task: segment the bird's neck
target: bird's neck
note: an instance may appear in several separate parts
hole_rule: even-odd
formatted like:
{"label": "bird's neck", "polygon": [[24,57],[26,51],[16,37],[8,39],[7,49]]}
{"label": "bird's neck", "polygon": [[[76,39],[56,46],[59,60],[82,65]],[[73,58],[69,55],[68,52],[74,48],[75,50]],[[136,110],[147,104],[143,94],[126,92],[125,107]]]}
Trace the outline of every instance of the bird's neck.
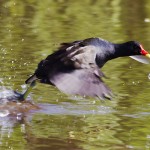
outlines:
{"label": "bird's neck", "polygon": [[114,44],[114,46],[115,52],[113,56],[115,57],[113,58],[121,57],[130,56],[131,54],[129,48],[126,44],[127,43],[122,43],[124,44]]}
{"label": "bird's neck", "polygon": [[110,46],[108,47],[102,48],[102,52],[101,49],[97,54],[96,61],[99,67],[101,67],[108,61],[112,59],[118,58],[119,57],[130,56],[130,54],[128,48],[125,43],[121,44],[116,44],[110,43]]}

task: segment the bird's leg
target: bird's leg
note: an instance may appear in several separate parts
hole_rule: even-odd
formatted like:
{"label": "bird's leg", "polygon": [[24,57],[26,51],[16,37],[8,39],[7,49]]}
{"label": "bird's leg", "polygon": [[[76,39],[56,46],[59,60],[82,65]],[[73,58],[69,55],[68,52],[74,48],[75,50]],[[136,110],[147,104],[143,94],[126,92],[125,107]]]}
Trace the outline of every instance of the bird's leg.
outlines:
{"label": "bird's leg", "polygon": [[33,81],[27,89],[24,94],[20,96],[19,100],[22,101],[26,99],[28,95],[36,84],[36,81]]}

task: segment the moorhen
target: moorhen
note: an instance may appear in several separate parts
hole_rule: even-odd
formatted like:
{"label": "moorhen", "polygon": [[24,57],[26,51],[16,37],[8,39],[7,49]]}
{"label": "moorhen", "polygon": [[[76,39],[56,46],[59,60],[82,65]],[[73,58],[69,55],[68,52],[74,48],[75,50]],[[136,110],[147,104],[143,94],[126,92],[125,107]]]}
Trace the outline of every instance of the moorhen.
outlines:
{"label": "moorhen", "polygon": [[83,96],[97,97],[101,99],[106,98],[110,98],[112,94],[111,95],[111,91],[105,84],[102,80],[102,78],[104,75],[99,68],[103,67],[104,64],[109,60],[119,57],[130,56],[135,59],[143,63],[147,63],[148,62],[141,57],[146,56],[150,59],[150,54],[145,50],[143,49],[142,45],[135,41],[131,41],[119,44],[112,43],[103,39],[99,38],[89,38],[84,40],[76,41],[69,43],[63,43],[58,50],[51,54],[45,59],[40,62],[34,74],[26,80],[26,84],[31,83],[38,79],[42,83],[50,84],[55,86],[61,91],[67,94],[75,94]]}

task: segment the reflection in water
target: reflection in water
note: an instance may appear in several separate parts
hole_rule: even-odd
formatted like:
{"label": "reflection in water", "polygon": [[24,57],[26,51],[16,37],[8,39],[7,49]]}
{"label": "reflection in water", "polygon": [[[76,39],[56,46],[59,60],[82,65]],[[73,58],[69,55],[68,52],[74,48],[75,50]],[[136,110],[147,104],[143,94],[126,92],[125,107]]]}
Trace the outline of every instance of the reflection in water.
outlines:
{"label": "reflection in water", "polygon": [[[105,115],[111,113],[112,111],[110,107],[102,105],[95,105],[94,103],[82,98],[82,104],[81,102],[81,98],[75,98],[76,103],[75,104],[67,102],[63,102],[59,105],[53,104],[43,103],[36,105],[28,101],[22,102],[10,101],[6,101],[7,97],[11,97],[14,94],[12,90],[5,90],[3,86],[3,90],[1,90],[0,95],[1,102],[0,111],[0,140],[1,147],[10,148],[14,148],[20,146],[20,144],[17,145],[10,142],[11,140],[18,141],[14,133],[16,132],[15,129],[17,129],[17,133],[25,138],[28,144],[27,148],[31,146],[35,149],[48,148],[53,149],[57,148],[58,149],[82,149],[83,146],[80,146],[87,140],[80,138],[75,138],[79,136],[79,132],[75,129],[77,125],[76,121],[80,123],[79,131],[83,129],[85,124],[86,116],[91,115],[93,116],[98,114]],[[91,131],[91,124],[89,129],[87,128],[84,132],[84,128],[82,134],[85,135],[91,136],[91,134],[95,133],[100,130],[99,127],[94,127]],[[61,138],[56,137],[61,131],[63,133]],[[65,124],[61,123],[66,120],[71,120],[69,119],[73,120],[69,123],[65,122]],[[36,116],[36,114],[39,114],[38,118],[32,119],[33,116]],[[66,129],[64,129],[64,124],[68,125]],[[50,118],[47,118],[47,115],[50,115]],[[33,130],[30,126],[34,126]],[[76,116],[81,115],[81,118]],[[44,115],[43,118],[39,116]],[[58,114],[58,117],[54,116]],[[52,126],[50,130],[49,126]],[[70,116],[74,116],[73,118]],[[41,127],[41,129],[37,128]],[[39,134],[38,136],[35,134]],[[35,131],[38,130],[39,132]]]}
{"label": "reflection in water", "polygon": [[[110,107],[91,105],[85,103],[82,105],[63,103],[60,105],[44,104],[40,104],[37,106],[30,104],[32,103],[25,102],[21,104],[14,102],[9,102],[6,104],[2,104],[0,107],[1,112],[0,121],[1,133],[0,131],[1,139],[1,146],[15,148],[16,144],[11,144],[10,140],[16,140],[13,134],[16,132],[14,128],[17,128],[17,133],[22,135],[26,140],[28,147],[32,147],[34,149],[48,148],[49,149],[82,149],[84,142],[85,146],[88,139],[90,143],[91,142],[88,138],[92,136],[97,136],[98,132],[101,133],[104,127],[100,126],[98,122],[96,126],[93,116],[100,114],[103,119],[103,116],[112,112]],[[4,116],[4,112],[10,112]],[[97,121],[102,120],[98,116]],[[91,120],[89,125],[87,124],[89,119]],[[8,144],[6,146],[4,141],[7,141]],[[84,138],[82,138],[87,135],[87,139]],[[93,148],[92,144],[90,147]],[[82,134],[82,137],[79,136]],[[64,120],[68,120],[67,122]]]}
{"label": "reflection in water", "polygon": [[73,139],[68,139],[70,138],[65,139],[61,139],[61,137],[49,137],[43,138],[35,137],[31,135],[27,137],[28,145],[27,149],[28,148],[32,147],[32,149],[41,150],[41,149],[60,150],[82,150],[83,148],[82,149],[80,145],[81,141]]}
{"label": "reflection in water", "polygon": [[[30,95],[32,100],[35,101],[36,105],[29,102],[19,103],[12,102],[0,105],[0,149],[85,149],[90,149],[95,150],[102,149],[149,149],[150,145],[149,136],[149,111],[149,88],[150,84],[147,76],[149,73],[149,66],[146,66],[127,58],[120,58],[107,63],[103,70],[110,79],[105,81],[117,96],[111,101],[101,102],[91,99],[84,100],[65,96],[56,89],[50,86],[39,84],[33,90]],[[0,90],[7,94],[11,95],[12,89],[20,91],[24,89],[20,85],[24,84],[25,79],[32,73],[39,61],[56,49],[61,42],[65,42],[98,36],[113,42],[121,42],[131,40],[136,40],[141,42],[145,49],[149,51],[150,33],[150,1],[144,1],[138,0],[134,1],[128,0],[124,1],[118,0],[105,0],[97,1],[93,0],[71,1],[62,0],[52,1],[47,0],[41,1],[31,0],[33,1],[7,0],[9,1],[2,0],[0,7],[0,73]]]}

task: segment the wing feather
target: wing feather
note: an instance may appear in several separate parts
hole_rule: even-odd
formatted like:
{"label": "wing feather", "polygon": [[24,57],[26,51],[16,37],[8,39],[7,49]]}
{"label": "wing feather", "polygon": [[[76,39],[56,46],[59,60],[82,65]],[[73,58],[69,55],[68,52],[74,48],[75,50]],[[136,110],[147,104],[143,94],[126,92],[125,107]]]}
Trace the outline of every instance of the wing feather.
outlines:
{"label": "wing feather", "polygon": [[[70,94],[76,95],[75,94],[84,96],[97,97],[102,98],[100,99],[106,98],[110,98],[111,96],[111,90],[105,85],[100,76],[102,75],[100,73],[98,77],[97,74],[94,73],[95,71],[95,68],[91,68],[93,69],[81,69],[75,70],[68,72],[63,72],[57,71],[59,72],[54,74],[56,75],[49,78],[51,83],[55,85],[58,89],[65,93]],[[101,72],[99,70],[95,72]]]}

